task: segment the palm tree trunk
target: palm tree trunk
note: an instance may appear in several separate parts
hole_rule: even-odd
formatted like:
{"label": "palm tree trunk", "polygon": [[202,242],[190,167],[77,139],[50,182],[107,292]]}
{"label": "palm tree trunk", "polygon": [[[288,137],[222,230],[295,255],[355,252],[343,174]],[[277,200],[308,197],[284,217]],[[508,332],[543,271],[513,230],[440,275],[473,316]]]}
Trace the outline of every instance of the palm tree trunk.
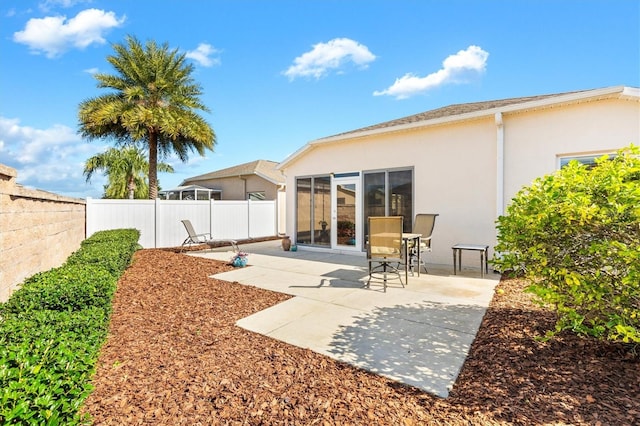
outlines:
{"label": "palm tree trunk", "polygon": [[157,148],[158,136],[156,132],[150,132],[149,137],[149,199],[155,200],[158,195],[157,166]]}
{"label": "palm tree trunk", "polygon": [[135,187],[133,175],[130,175],[128,178],[127,186],[128,194],[128,198],[130,199],[134,199],[134,195]]}

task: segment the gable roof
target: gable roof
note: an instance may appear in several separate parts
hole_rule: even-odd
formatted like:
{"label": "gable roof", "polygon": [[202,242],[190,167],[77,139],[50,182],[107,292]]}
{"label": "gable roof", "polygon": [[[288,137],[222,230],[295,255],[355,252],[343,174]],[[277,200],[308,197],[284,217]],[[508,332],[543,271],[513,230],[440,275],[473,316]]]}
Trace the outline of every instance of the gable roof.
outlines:
{"label": "gable roof", "polygon": [[640,101],[640,89],[626,86],[615,86],[606,88],[551,94],[460,104],[455,104],[353,130],[322,138],[309,142],[278,165],[278,169],[281,169],[317,145],[354,139],[373,135],[396,132],[442,124],[476,119],[501,113],[519,112],[547,108],[553,106],[611,98],[630,99]]}
{"label": "gable roof", "polygon": [[276,185],[285,183],[285,178],[281,171],[276,169],[277,162],[266,160],[256,160],[251,162],[245,163],[216,171],[188,178],[183,181],[180,185],[185,185],[192,184],[196,182],[223,178],[247,176],[250,175],[256,175]]}

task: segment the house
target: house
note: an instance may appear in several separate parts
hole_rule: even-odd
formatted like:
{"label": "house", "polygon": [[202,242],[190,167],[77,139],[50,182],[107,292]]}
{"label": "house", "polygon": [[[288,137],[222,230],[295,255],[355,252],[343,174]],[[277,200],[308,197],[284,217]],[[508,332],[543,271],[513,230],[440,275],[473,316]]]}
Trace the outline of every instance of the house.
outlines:
{"label": "house", "polygon": [[212,196],[212,198],[224,200],[277,200],[279,191],[284,193],[285,178],[281,171],[276,169],[277,162],[265,160],[257,160],[185,179],[180,186],[187,186],[194,185],[210,189],[220,196]]}
{"label": "house", "polygon": [[[366,234],[366,217],[382,215],[400,215],[404,217],[404,230],[411,231],[413,218],[419,213],[438,213],[428,263],[451,264],[452,246],[458,243],[489,245],[491,250],[496,243],[495,221],[518,191],[537,177],[553,172],[569,159],[588,160],[640,141],[640,88],[618,86],[591,90],[452,105],[309,142],[277,166],[286,176],[287,203],[286,230],[301,249],[356,253],[363,253]],[[354,238],[342,238],[347,223]]]}

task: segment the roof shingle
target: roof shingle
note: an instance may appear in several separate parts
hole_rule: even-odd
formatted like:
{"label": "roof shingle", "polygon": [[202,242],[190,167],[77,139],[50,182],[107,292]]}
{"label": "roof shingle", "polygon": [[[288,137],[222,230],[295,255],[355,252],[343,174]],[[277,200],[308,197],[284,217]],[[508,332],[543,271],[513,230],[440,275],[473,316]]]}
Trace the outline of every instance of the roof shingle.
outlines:
{"label": "roof shingle", "polygon": [[185,185],[194,183],[198,181],[252,175],[257,175],[266,179],[276,184],[284,183],[285,179],[284,176],[280,170],[276,170],[277,162],[266,160],[256,160],[251,162],[245,163],[227,168],[196,176],[185,179],[181,185]]}

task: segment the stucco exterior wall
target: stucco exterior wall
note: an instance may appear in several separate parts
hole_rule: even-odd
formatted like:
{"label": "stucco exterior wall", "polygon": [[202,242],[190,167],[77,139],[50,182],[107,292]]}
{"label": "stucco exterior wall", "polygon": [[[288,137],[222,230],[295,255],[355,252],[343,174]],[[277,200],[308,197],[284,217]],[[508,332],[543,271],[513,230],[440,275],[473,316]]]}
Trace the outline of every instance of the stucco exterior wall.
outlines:
{"label": "stucco exterior wall", "polygon": [[[492,225],[495,219],[495,182],[496,170],[495,125],[492,118],[460,124],[438,126],[434,128],[403,132],[319,146],[304,156],[304,161],[293,162],[285,171],[287,178],[287,189],[295,190],[295,177],[323,174],[398,168],[414,168],[414,213],[438,213],[432,241],[433,252],[430,256],[429,262],[446,264],[451,262],[451,246],[460,242],[494,244],[495,236]],[[292,236],[295,229],[295,210],[295,203],[287,203],[287,232]],[[289,192],[287,199],[295,199],[294,192]]]}
{"label": "stucco exterior wall", "polygon": [[[457,243],[488,244],[491,257],[496,241],[495,221],[498,215],[498,129],[493,113],[473,120],[384,134],[371,135],[357,139],[321,143],[316,145],[285,165],[284,172],[287,178],[287,234],[295,235],[295,177],[406,167],[414,167],[414,213],[438,213],[432,241],[433,250],[426,262],[445,264],[452,264],[451,246]],[[549,108],[543,110],[503,114],[504,152],[503,208],[522,187],[531,183],[534,179],[557,169],[559,155],[613,151],[633,143],[640,144],[640,103],[636,100],[615,99],[595,101]],[[465,253],[465,263],[480,265],[474,253]]]}
{"label": "stucco exterior wall", "polygon": [[557,169],[559,156],[591,154],[609,151],[615,151],[632,143],[639,144],[640,132],[640,102],[628,100],[603,100],[532,112],[506,115],[504,119],[505,145],[505,206],[522,187],[529,184],[537,177],[551,173]]}
{"label": "stucco exterior wall", "polygon": [[32,275],[61,265],[71,253],[79,248],[81,242],[85,237],[85,204],[84,200],[65,197],[43,191],[27,189],[16,184],[17,173],[15,169],[0,164],[0,302],[6,301],[13,290],[27,278]]}

